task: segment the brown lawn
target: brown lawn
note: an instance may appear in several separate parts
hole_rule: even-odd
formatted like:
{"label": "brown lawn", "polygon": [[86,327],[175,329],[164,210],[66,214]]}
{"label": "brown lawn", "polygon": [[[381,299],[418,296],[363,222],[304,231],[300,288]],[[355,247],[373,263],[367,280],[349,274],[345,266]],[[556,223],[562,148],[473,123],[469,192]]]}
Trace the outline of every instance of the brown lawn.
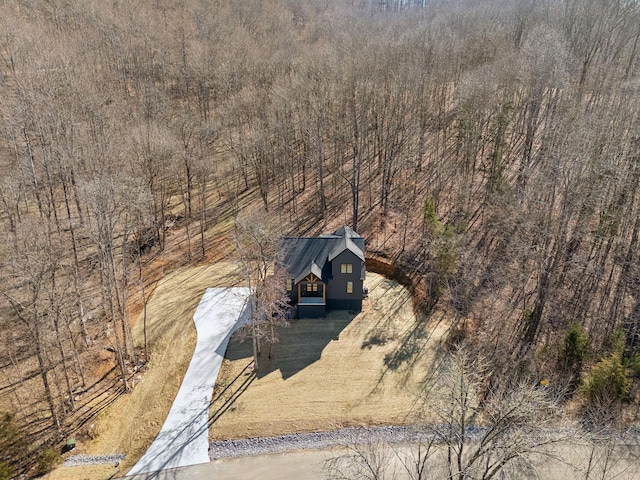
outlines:
{"label": "brown lawn", "polygon": [[[149,446],[159,431],[177,393],[195,347],[196,333],[192,317],[206,287],[229,286],[238,284],[239,276],[234,264],[222,263],[198,267],[181,269],[163,278],[159,283],[149,302],[147,310],[147,334],[150,356],[148,368],[131,393],[121,396],[103,412],[90,430],[95,440],[80,443],[74,452],[101,455],[116,453],[126,453],[126,458],[118,468],[101,466],[87,467],[59,468],[46,477],[55,480],[72,480],[109,478],[113,475],[122,476],[130,469]],[[143,346],[143,323],[141,315],[134,325],[133,334],[138,348]]]}
{"label": "brown lawn", "polygon": [[274,346],[270,361],[262,351],[262,366],[258,375],[251,374],[249,366],[252,360],[250,342],[231,341],[216,387],[210,413],[211,420],[210,437],[220,439],[275,435],[289,433],[328,430],[341,426],[401,424],[409,420],[425,379],[432,369],[438,347],[448,328],[448,323],[442,315],[435,314],[428,322],[419,322],[414,314],[409,293],[405,288],[376,274],[368,273],[366,282],[370,290],[369,298],[365,300],[363,311],[355,317],[344,312],[332,312],[326,319],[298,320],[280,331],[280,342]]}
{"label": "brown lawn", "polygon": [[[422,382],[431,370],[441,340],[447,331],[448,323],[443,315],[436,315],[427,322],[419,322],[413,312],[410,296],[405,288],[378,275],[368,273],[369,298],[365,300],[363,312],[354,317],[345,313],[331,313],[326,320],[299,320],[282,330],[280,343],[275,345],[272,358],[258,376],[244,374],[252,359],[249,344],[232,341],[222,368],[212,404],[210,437],[218,439],[280,434],[303,431],[326,430],[345,425],[397,424],[406,421],[411,412]],[[151,356],[148,368],[131,393],[121,396],[102,413],[91,429],[94,440],[80,442],[74,453],[99,454],[126,453],[127,457],[118,467],[106,466],[59,468],[46,477],[53,480],[105,479],[124,475],[143,453],[160,429],[180,385],[195,346],[195,329],[191,318],[201,297],[207,287],[238,285],[240,278],[235,265],[220,263],[213,265],[181,269],[161,280],[151,298],[147,310],[147,334]],[[143,322],[139,316],[133,331],[137,346],[142,346]]]}

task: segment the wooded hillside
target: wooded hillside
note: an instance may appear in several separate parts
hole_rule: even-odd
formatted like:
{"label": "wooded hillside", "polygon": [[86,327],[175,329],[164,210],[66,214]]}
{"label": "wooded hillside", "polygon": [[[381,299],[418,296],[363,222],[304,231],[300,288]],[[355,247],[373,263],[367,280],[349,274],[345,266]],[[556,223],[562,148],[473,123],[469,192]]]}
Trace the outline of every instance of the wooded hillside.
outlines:
{"label": "wooded hillside", "polygon": [[[585,353],[570,358],[561,347],[572,330],[588,338],[593,362],[611,350],[615,338],[623,338],[625,358],[632,359],[640,347],[640,191],[640,5],[628,0],[371,1],[267,0],[236,2],[185,0],[139,0],[135,2],[12,0],[0,3],[0,319],[0,406],[35,447],[64,438],[94,415],[88,398],[103,378],[113,379],[116,391],[126,391],[145,354],[133,348],[129,325],[160,277],[174,265],[217,259],[228,253],[222,241],[235,213],[259,205],[279,219],[283,234],[316,234],[346,223],[367,238],[367,252],[394,260],[428,296],[421,308],[448,307],[460,320],[459,336],[492,358],[500,369],[548,377],[559,376],[577,384]],[[7,451],[22,451],[22,437],[9,428],[0,430]]]}

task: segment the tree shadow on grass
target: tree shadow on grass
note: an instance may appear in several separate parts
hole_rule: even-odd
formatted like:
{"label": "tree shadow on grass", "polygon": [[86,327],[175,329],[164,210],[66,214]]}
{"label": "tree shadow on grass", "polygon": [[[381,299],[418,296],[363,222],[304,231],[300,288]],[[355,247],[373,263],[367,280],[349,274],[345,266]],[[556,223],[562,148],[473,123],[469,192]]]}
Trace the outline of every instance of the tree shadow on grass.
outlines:
{"label": "tree shadow on grass", "polygon": [[422,358],[426,349],[431,347],[427,344],[434,341],[438,342],[438,346],[433,347],[433,357],[430,361],[431,367],[426,367],[424,381],[427,381],[433,371],[433,366],[439,364],[441,360],[441,356],[439,344],[441,338],[433,339],[434,335],[439,326],[445,321],[444,315],[437,315],[432,313],[428,316],[422,316],[418,317],[410,329],[405,332],[396,348],[392,351],[386,354],[384,358],[384,367],[376,385],[371,393],[374,393],[382,383],[383,379],[387,373],[397,371],[403,371],[405,382],[410,378],[418,361]]}
{"label": "tree shadow on grass", "polygon": [[[394,340],[394,335],[390,332],[388,327],[389,319],[399,314],[401,310],[410,299],[409,291],[405,291],[401,294],[394,294],[390,302],[388,293],[384,294],[386,304],[380,307],[377,300],[372,308],[376,311],[383,309],[379,314],[373,313],[373,317],[378,317],[377,323],[371,328],[361,346],[362,349],[370,349],[377,346],[384,346],[389,342]],[[371,292],[380,287],[386,291],[394,289],[399,284],[395,281],[391,280],[385,279],[373,286]]]}
{"label": "tree shadow on grass", "polygon": [[380,332],[371,332],[370,336],[363,342],[361,348],[364,349],[370,349],[377,346],[384,346],[389,341],[386,335]]}
{"label": "tree shadow on grass", "polygon": [[252,369],[253,362],[251,360],[240,372],[236,377],[219,391],[214,391],[213,397],[209,405],[212,406],[221,401],[223,402],[217,407],[215,411],[211,412],[208,424],[209,427],[215,423],[224,413],[231,409],[240,396],[247,390],[256,377],[255,373]]}
{"label": "tree shadow on grass", "polygon": [[422,351],[431,335],[426,329],[423,321],[417,320],[410,330],[405,334],[401,340],[400,345],[392,352],[385,355],[384,360],[384,366],[393,371],[397,370],[405,364],[410,364],[414,362],[417,357]]}

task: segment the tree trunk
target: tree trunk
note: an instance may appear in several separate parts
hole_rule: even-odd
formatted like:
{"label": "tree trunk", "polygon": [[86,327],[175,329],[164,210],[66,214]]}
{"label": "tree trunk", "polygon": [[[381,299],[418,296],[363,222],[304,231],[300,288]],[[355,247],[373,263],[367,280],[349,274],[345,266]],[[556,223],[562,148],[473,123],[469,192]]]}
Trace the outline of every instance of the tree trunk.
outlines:
{"label": "tree trunk", "polygon": [[257,373],[259,369],[259,362],[258,358],[259,354],[259,349],[257,335],[253,333],[252,338],[252,343],[254,362],[254,371]]}
{"label": "tree trunk", "polygon": [[34,340],[38,364],[40,375],[43,385],[45,396],[51,415],[53,426],[58,430],[60,430],[60,420],[57,414],[47,372],[47,367],[44,358],[42,348],[42,343],[40,335],[40,323],[39,312],[36,304],[38,297],[38,290],[34,287],[32,291],[34,303],[33,322]]}

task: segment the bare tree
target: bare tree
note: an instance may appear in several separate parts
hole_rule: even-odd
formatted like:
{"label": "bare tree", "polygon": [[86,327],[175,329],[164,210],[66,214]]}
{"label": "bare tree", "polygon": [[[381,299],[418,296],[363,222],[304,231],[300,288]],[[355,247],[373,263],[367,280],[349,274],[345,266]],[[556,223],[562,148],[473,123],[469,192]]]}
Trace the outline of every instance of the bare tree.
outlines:
{"label": "bare tree", "polygon": [[272,346],[277,340],[277,327],[285,325],[290,307],[286,287],[286,277],[284,268],[280,263],[281,253],[278,248],[281,237],[277,232],[275,225],[264,211],[235,219],[234,237],[236,252],[245,280],[252,293],[248,299],[249,322],[240,332],[240,337],[251,337],[254,357],[254,369],[258,371],[261,345],[266,342],[269,347],[269,359]]}
{"label": "bare tree", "polygon": [[128,390],[127,371],[126,363],[135,356],[127,311],[128,259],[130,255],[128,239],[132,229],[134,215],[139,216],[140,205],[148,205],[149,201],[142,186],[119,174],[104,173],[91,181],[85,182],[83,186],[89,205],[90,220],[89,231],[97,250],[100,276],[105,312],[112,325],[116,361],[124,387]]}
{"label": "bare tree", "polygon": [[397,457],[392,447],[385,442],[369,438],[364,434],[354,431],[350,433],[343,453],[327,460],[324,465],[324,469],[330,479],[341,480],[394,480],[398,478],[401,470],[397,464]]}
{"label": "bare tree", "polygon": [[325,466],[331,478],[352,479],[395,479],[402,471],[411,479],[443,478],[459,480],[505,478],[536,478],[536,461],[539,456],[549,455],[549,447],[569,438],[558,428],[558,397],[544,387],[528,382],[513,382],[501,389],[486,390],[490,371],[488,363],[470,353],[462,346],[447,354],[432,380],[427,383],[429,391],[422,400],[424,405],[415,421],[413,435],[400,446],[392,446],[379,439],[356,435],[348,441],[346,452],[329,460]]}
{"label": "bare tree", "polygon": [[566,462],[574,469],[574,478],[584,480],[599,480],[636,478],[638,473],[638,466],[634,459],[634,442],[626,428],[620,403],[603,398],[590,403],[580,422],[580,428],[571,445],[571,453]]}
{"label": "bare tree", "polygon": [[[61,420],[56,402],[56,395],[50,380],[51,366],[46,352],[47,340],[51,327],[49,313],[56,308],[50,302],[55,301],[55,295],[51,295],[50,290],[56,291],[56,279],[61,267],[61,245],[54,240],[47,228],[43,228],[36,222],[27,221],[21,222],[12,253],[5,258],[10,259],[2,266],[6,276],[4,280],[4,287],[1,292],[2,296],[12,307],[15,315],[28,331],[34,349],[45,397],[53,425],[58,431],[61,427]],[[56,333],[59,333],[56,325]]]}
{"label": "bare tree", "polygon": [[544,447],[560,441],[562,437],[550,433],[557,425],[558,399],[543,387],[529,382],[514,381],[500,389],[487,390],[488,364],[480,358],[472,356],[464,347],[458,347],[445,359],[432,386],[439,394],[432,398],[426,397],[426,414],[434,417],[433,421],[425,425],[426,431],[436,436],[445,451],[445,470],[447,478],[462,480],[472,478],[487,480],[506,477],[522,478],[535,472],[534,455],[545,453]]}

